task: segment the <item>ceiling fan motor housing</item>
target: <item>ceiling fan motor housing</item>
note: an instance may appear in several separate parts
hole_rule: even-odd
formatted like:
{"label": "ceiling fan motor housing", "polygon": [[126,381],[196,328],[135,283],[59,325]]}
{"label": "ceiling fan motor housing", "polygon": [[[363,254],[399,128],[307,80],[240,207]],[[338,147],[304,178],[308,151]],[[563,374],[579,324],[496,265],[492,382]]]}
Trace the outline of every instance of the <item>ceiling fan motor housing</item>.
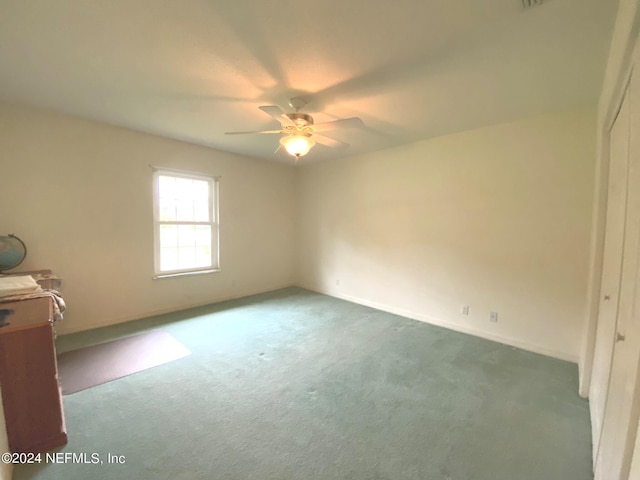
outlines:
{"label": "ceiling fan motor housing", "polygon": [[303,127],[313,125],[314,123],[313,117],[311,115],[295,112],[297,113],[291,113],[285,114],[299,127]]}

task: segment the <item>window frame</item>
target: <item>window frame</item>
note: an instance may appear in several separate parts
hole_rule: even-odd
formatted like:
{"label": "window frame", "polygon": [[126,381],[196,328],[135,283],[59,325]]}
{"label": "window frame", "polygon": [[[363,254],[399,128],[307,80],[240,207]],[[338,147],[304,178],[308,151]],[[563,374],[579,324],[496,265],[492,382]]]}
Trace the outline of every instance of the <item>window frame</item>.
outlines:
{"label": "window frame", "polygon": [[[154,279],[199,274],[212,273],[220,271],[219,238],[219,199],[218,195],[219,187],[219,177],[200,173],[153,166],[153,207],[154,241]],[[207,225],[211,227],[211,266],[161,271],[160,225]],[[193,180],[206,181],[209,186],[209,222],[195,221],[161,221],[159,217],[160,212],[159,179],[162,175],[177,178],[184,178]]]}

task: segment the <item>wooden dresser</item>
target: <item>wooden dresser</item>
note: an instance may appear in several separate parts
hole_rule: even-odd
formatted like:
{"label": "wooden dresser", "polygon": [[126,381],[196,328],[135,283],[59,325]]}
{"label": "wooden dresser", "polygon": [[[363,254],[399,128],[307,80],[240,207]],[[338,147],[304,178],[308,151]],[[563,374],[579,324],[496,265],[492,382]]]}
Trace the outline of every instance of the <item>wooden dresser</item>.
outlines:
{"label": "wooden dresser", "polygon": [[58,380],[53,323],[53,301],[49,296],[11,302],[0,302],[0,309],[10,309],[15,312],[7,317],[8,324],[0,328],[0,382],[9,446],[11,452],[44,452],[68,443],[62,405],[61,391]]}

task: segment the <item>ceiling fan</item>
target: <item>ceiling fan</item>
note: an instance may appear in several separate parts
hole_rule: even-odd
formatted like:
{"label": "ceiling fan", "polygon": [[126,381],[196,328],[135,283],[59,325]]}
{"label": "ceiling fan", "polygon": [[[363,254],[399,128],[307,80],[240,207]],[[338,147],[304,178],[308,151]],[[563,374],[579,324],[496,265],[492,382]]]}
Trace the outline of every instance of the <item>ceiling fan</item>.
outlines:
{"label": "ceiling fan", "polygon": [[317,133],[344,128],[364,127],[364,124],[360,118],[354,117],[315,124],[313,117],[299,111],[308,103],[305,99],[298,97],[292,97],[289,102],[291,107],[295,109],[295,113],[285,113],[280,107],[273,105],[259,107],[258,108],[280,122],[281,128],[277,130],[231,132],[224,132],[228,135],[249,134],[281,134],[280,145],[291,155],[298,159],[308,153],[313,146],[317,143],[330,147],[347,147],[347,143]]}

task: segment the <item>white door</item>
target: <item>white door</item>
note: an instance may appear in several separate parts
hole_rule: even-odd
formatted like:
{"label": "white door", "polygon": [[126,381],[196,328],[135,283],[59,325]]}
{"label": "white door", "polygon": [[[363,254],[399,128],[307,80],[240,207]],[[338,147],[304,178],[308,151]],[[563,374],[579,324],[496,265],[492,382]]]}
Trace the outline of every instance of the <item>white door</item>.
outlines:
{"label": "white door", "polygon": [[593,451],[596,460],[600,441],[613,354],[618,308],[624,244],[627,198],[629,119],[629,97],[626,93],[617,117],[610,131],[609,174],[603,266],[601,282],[601,294],[593,362],[592,379],[589,396],[592,425]]}
{"label": "white door", "polygon": [[[623,137],[620,142],[626,145],[627,167],[627,196],[626,215],[624,221],[624,236],[616,322],[613,334],[613,351],[609,383],[598,451],[596,459],[596,478],[604,480],[624,480],[628,478],[636,436],[640,411],[640,397],[638,377],[638,369],[640,358],[640,166],[640,75],[633,75],[626,94],[620,120],[620,131],[614,133],[622,137],[626,130],[626,141]],[[626,149],[620,146],[620,154]]]}

